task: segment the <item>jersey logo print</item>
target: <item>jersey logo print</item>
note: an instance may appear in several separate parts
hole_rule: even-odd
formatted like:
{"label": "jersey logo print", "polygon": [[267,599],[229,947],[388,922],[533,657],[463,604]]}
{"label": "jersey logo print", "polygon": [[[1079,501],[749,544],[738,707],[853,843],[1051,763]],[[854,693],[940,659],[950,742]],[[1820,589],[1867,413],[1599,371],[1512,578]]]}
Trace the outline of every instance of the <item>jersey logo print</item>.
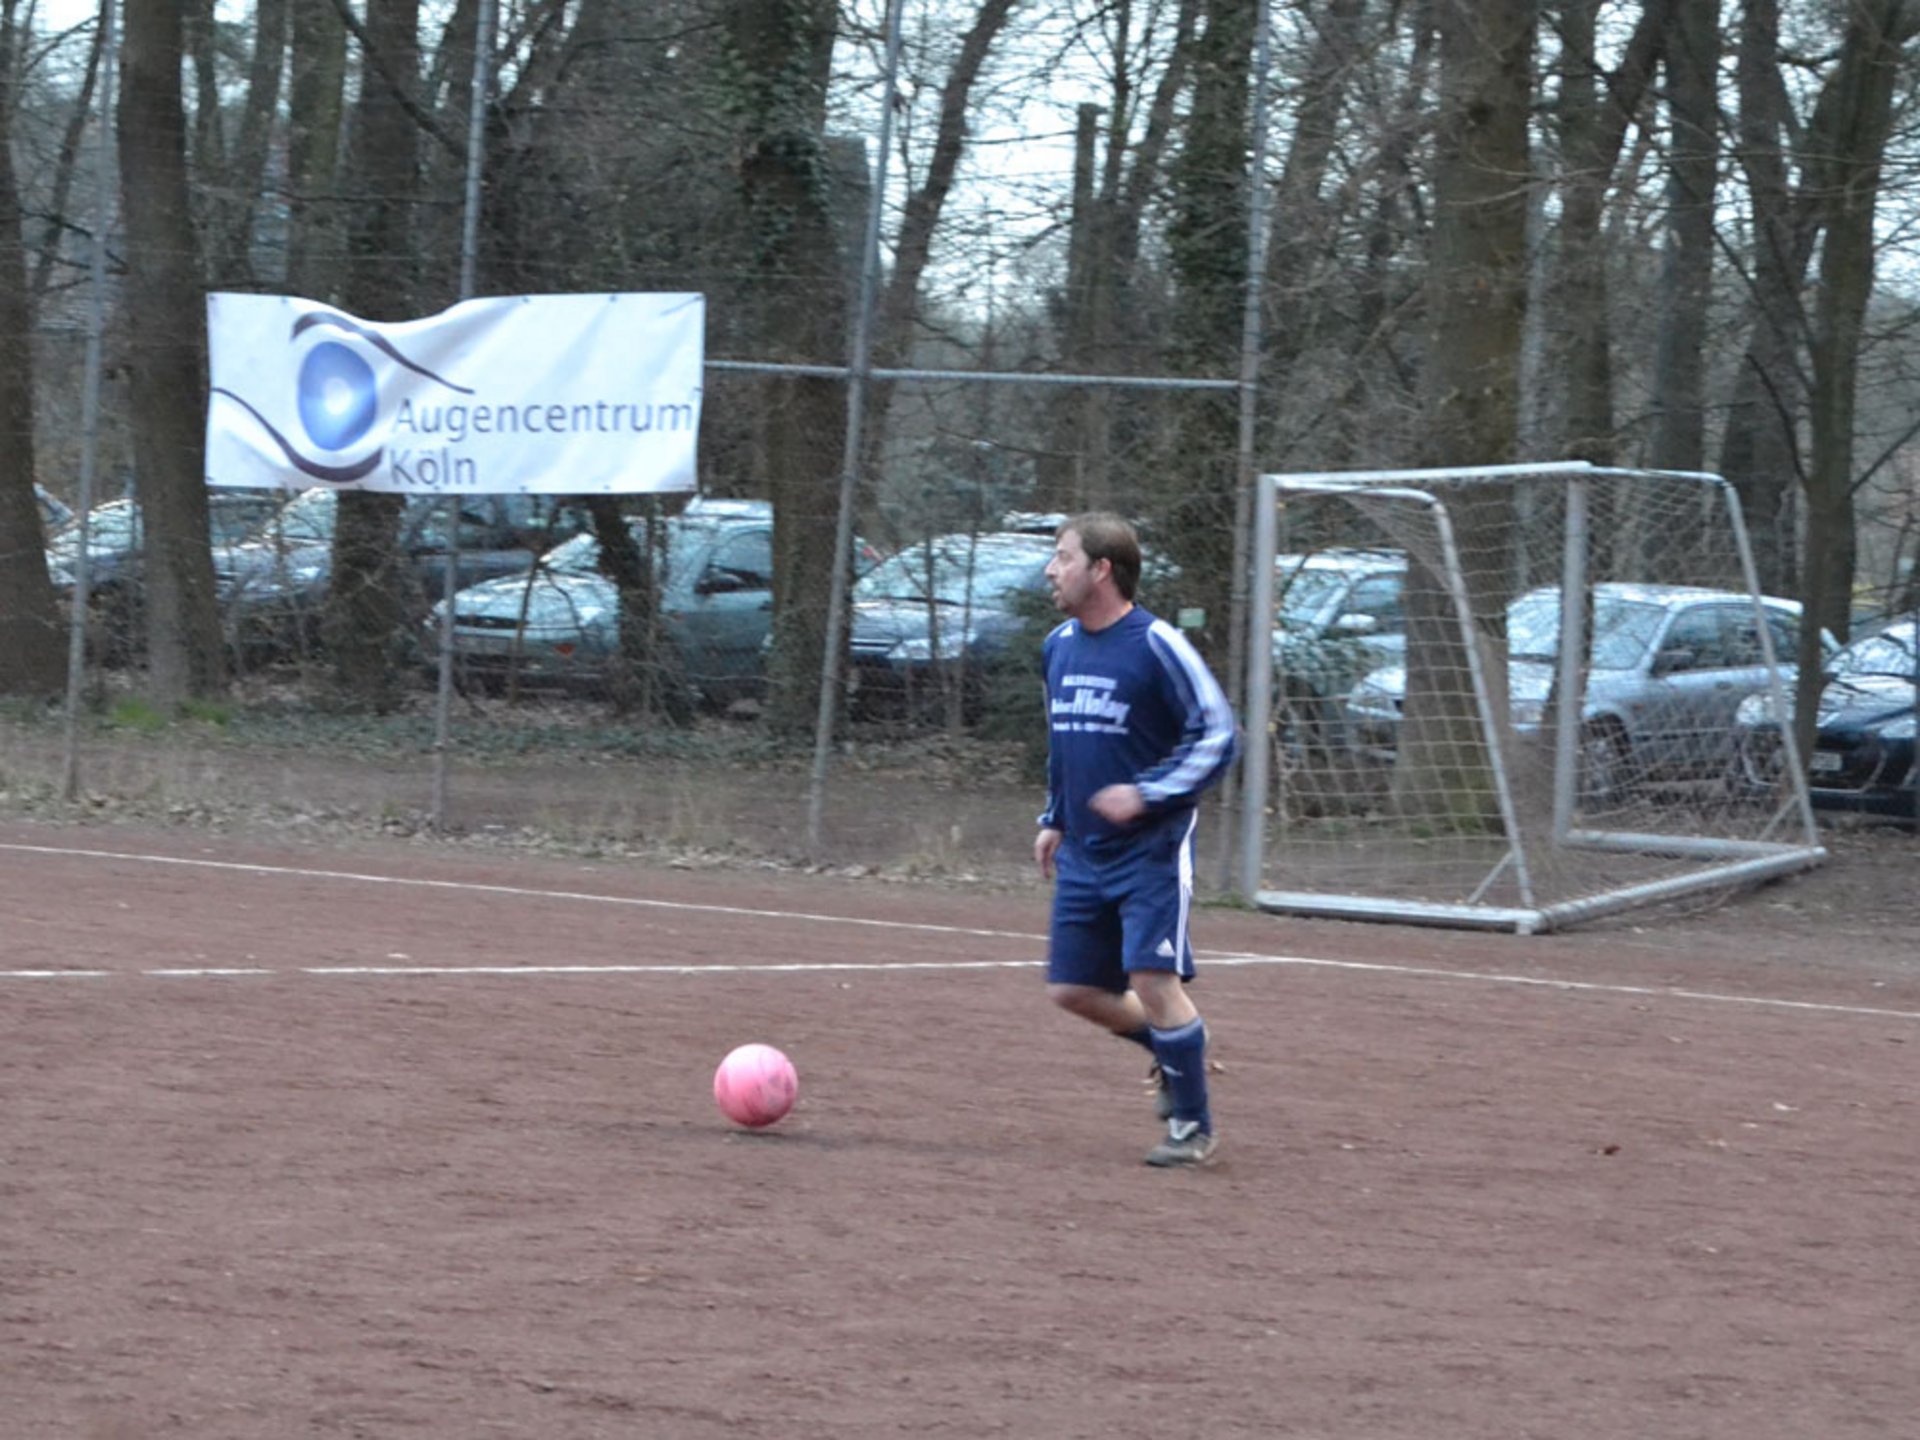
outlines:
{"label": "jersey logo print", "polygon": [[1164,938],[1157,947],[1154,953],[1161,958],[1174,958],[1176,953],[1175,949],[1170,940]]}

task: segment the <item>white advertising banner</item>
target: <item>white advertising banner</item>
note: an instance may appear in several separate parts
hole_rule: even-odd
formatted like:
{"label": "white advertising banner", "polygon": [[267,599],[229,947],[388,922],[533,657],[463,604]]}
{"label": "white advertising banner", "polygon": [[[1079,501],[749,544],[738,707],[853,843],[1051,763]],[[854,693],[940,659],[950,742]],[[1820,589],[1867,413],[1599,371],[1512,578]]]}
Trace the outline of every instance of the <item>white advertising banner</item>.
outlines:
{"label": "white advertising banner", "polygon": [[208,296],[210,383],[206,444],[206,481],[216,487],[342,488],[412,494],[674,492],[694,490],[703,375],[704,297],[697,294],[550,295],[469,300],[432,317],[403,323],[373,324],[316,302],[286,297],[217,293]]}

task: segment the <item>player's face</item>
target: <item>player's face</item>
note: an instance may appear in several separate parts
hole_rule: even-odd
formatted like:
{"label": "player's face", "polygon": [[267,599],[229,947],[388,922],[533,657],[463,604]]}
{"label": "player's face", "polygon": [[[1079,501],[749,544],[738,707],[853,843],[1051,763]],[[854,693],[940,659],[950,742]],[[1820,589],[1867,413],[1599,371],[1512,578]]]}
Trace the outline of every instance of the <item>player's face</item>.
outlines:
{"label": "player's face", "polygon": [[1059,536],[1054,553],[1045,570],[1056,608],[1067,615],[1076,616],[1082,613],[1104,576],[1111,571],[1106,561],[1089,561],[1078,532],[1070,530]]}

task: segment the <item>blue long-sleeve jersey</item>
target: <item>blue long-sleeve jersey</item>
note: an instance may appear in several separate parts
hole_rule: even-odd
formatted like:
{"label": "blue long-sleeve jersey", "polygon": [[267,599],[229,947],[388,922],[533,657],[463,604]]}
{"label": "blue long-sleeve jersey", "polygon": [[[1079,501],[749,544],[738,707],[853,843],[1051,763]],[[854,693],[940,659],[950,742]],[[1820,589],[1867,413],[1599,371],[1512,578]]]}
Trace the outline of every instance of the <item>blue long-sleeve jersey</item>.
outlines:
{"label": "blue long-sleeve jersey", "polygon": [[[1096,854],[1124,848],[1133,838],[1195,808],[1201,793],[1223,775],[1237,752],[1236,728],[1226,699],[1198,653],[1175,627],[1137,606],[1115,623],[1091,634],[1071,619],[1049,633],[1043,651],[1049,731],[1048,802],[1039,824],[1058,829]],[[1114,784],[1136,784],[1146,802],[1146,814],[1129,826],[1115,826],[1092,811],[1088,802],[1097,791]]]}

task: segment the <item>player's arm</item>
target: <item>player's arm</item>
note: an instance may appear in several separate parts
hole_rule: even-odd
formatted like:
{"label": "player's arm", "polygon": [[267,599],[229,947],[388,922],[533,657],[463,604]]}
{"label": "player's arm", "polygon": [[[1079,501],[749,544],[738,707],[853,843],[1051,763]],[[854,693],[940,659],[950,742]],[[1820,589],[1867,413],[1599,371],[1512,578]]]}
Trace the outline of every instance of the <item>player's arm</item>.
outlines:
{"label": "player's arm", "polygon": [[[1061,819],[1063,808],[1061,766],[1057,748],[1051,742],[1051,694],[1043,676],[1043,721],[1048,727],[1048,790],[1045,808],[1036,820],[1039,827],[1034,846],[1035,861],[1043,879],[1052,879],[1055,857],[1064,835]],[[1050,658],[1054,638],[1050,635],[1043,649],[1043,671]]]}
{"label": "player's arm", "polygon": [[1238,752],[1237,728],[1225,696],[1198,653],[1179,631],[1161,621],[1149,633],[1149,646],[1162,667],[1163,677],[1183,718],[1179,739],[1171,754],[1139,775],[1135,781],[1145,814],[1157,813],[1191,801],[1223,776]]}

